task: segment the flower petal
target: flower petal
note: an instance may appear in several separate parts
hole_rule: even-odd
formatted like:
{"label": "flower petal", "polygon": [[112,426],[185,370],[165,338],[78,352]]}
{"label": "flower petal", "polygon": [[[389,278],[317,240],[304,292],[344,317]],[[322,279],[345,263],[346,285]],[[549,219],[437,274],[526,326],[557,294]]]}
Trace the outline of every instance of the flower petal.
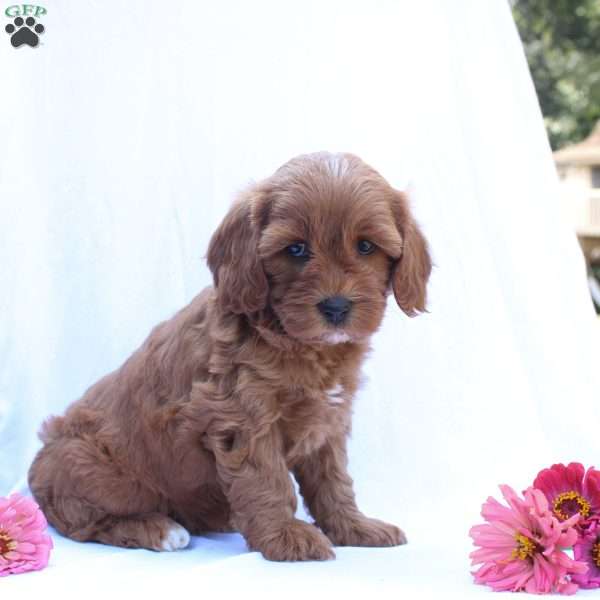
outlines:
{"label": "flower petal", "polygon": [[[567,594],[577,589],[577,583],[569,578],[583,574],[587,567],[583,561],[573,560],[560,549],[577,540],[577,532],[575,528],[578,517],[562,522],[551,512],[547,498],[540,490],[533,488],[525,490],[523,498],[519,497],[512,488],[504,484],[500,488],[508,506],[503,505],[490,496],[484,504],[481,513],[487,522],[471,528],[470,533],[476,548],[470,555],[473,565],[480,564],[479,568],[473,573],[476,583],[488,584],[494,590],[525,590],[532,593],[546,593],[557,591]],[[568,469],[563,466],[549,473],[553,481],[557,476],[556,471],[562,472]],[[581,470],[571,467],[571,471],[576,474]]]}

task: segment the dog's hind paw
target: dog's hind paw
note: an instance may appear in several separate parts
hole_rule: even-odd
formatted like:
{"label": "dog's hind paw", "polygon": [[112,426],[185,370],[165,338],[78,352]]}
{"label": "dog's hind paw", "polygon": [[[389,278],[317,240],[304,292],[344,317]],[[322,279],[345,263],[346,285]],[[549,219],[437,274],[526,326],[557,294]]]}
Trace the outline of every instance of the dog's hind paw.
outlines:
{"label": "dog's hind paw", "polygon": [[175,522],[173,526],[168,529],[161,541],[161,550],[166,551],[173,551],[188,547],[190,540],[190,535],[186,529]]}

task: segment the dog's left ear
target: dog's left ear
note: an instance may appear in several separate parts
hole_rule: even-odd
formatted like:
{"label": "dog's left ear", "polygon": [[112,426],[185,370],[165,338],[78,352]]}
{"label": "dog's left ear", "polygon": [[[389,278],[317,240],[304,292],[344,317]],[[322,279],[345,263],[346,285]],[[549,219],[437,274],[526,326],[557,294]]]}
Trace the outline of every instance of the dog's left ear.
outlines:
{"label": "dog's left ear", "polygon": [[397,191],[391,203],[392,211],[399,231],[403,241],[403,249],[402,254],[393,268],[391,283],[395,298],[399,306],[408,316],[413,317],[426,310],[426,288],[432,267],[427,241],[410,213],[408,199],[405,193]]}
{"label": "dog's left ear", "polygon": [[233,205],[212,237],[208,248],[207,263],[212,272],[217,295],[217,302],[223,310],[239,314],[250,314],[266,307],[268,295],[268,282],[258,252],[259,239],[267,217],[269,203],[267,193],[256,187],[244,193]]}

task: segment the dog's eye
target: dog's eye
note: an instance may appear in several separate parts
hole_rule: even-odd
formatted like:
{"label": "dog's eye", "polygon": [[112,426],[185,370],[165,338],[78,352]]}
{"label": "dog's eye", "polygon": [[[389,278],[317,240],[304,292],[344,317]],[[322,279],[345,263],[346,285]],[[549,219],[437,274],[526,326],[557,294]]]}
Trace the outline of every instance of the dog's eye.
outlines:
{"label": "dog's eye", "polygon": [[362,255],[368,255],[372,253],[375,249],[375,245],[367,240],[359,240],[357,246],[358,252]]}
{"label": "dog's eye", "polygon": [[287,247],[286,250],[288,254],[296,258],[309,259],[309,253],[308,248],[306,243],[302,242],[298,242]]}

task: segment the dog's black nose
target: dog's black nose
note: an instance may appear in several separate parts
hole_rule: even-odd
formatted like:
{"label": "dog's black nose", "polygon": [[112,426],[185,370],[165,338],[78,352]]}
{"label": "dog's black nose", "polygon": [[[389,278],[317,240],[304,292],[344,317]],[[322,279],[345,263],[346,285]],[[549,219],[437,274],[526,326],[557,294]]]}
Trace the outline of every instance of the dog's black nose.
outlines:
{"label": "dog's black nose", "polygon": [[328,322],[337,325],[342,324],[346,319],[351,307],[352,303],[350,300],[341,296],[334,296],[321,301],[317,306]]}

